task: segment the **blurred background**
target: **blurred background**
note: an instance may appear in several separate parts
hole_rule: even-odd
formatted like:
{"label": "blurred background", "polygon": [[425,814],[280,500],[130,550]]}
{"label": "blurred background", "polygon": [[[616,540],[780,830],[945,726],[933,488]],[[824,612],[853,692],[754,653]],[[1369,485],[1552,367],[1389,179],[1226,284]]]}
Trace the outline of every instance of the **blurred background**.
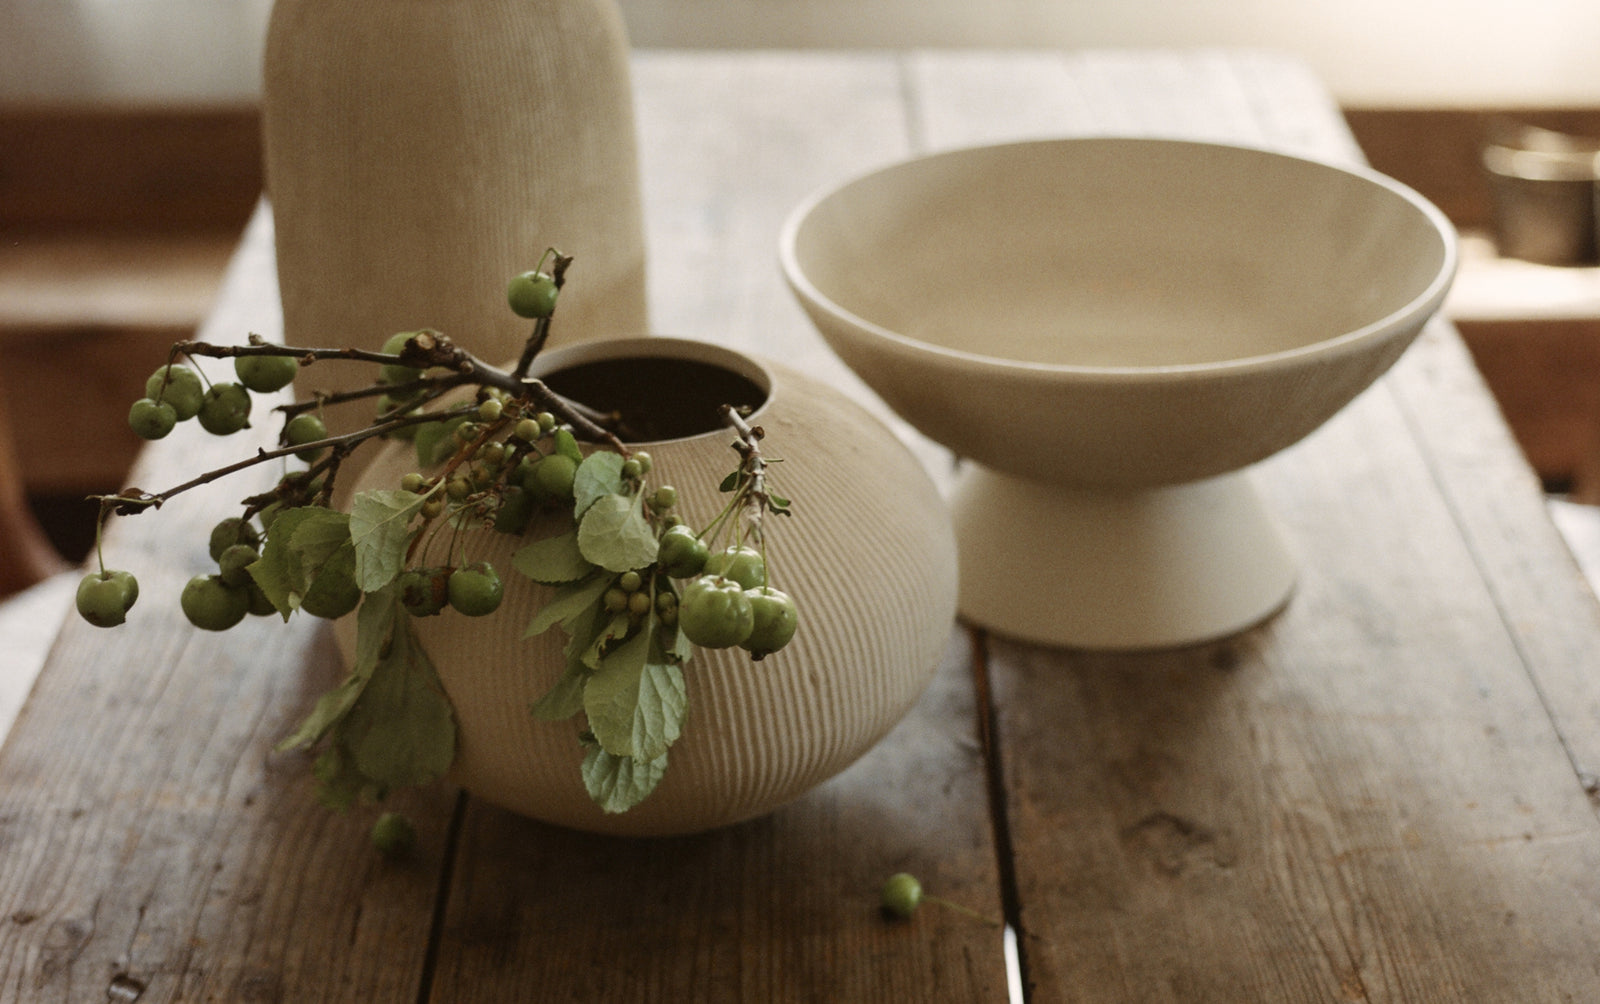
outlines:
{"label": "blurred background", "polygon": [[[1276,48],[1294,52],[1308,61],[1342,102],[1365,106],[1586,105],[1600,103],[1600,6],[1588,0],[989,0],[979,3],[950,0],[620,0],[634,43],[642,47],[943,46],[1062,47],[1223,45]],[[0,101],[37,100],[212,103],[251,100],[257,90],[260,43],[271,0],[8,0],[0,6]]]}

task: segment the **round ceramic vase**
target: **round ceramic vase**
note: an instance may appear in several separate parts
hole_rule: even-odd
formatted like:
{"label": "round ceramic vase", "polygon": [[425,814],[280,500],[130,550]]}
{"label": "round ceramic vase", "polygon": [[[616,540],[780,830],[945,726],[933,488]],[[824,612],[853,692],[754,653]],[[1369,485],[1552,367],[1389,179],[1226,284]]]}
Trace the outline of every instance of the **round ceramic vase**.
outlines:
{"label": "round ceramic vase", "polygon": [[[269,24],[264,64],[263,115],[266,184],[274,218],[286,341],[292,345],[378,348],[395,331],[436,328],[485,359],[515,357],[530,328],[506,308],[505,288],[512,275],[533,268],[551,245],[575,259],[550,343],[647,333],[643,230],[627,39],[614,0],[276,0]],[[360,367],[317,367],[315,389],[340,390],[365,376]]]}
{"label": "round ceramic vase", "polygon": [[[532,818],[587,831],[636,836],[680,834],[710,829],[766,813],[840,773],[886,734],[915,703],[937,666],[950,635],[956,602],[956,551],[948,510],[924,469],[884,425],[837,390],[796,372],[708,344],[665,337],[574,345],[539,356],[533,373],[550,374],[583,363],[641,356],[692,360],[742,375],[767,397],[749,421],[765,430],[763,450],[774,459],[772,489],[793,500],[793,517],[768,517],[767,550],[773,586],[794,596],[801,624],[791,645],[759,662],[740,649],[696,650],[684,670],[690,707],[681,738],[670,748],[667,775],[649,798],[623,814],[603,813],[588,797],[580,777],[582,718],[552,723],[534,719],[528,707],[558,679],[564,666],[561,629],[524,640],[524,629],[552,593],[512,571],[511,556],[528,541],[552,530],[536,525],[524,537],[481,531],[467,545],[468,558],[488,560],[504,572],[505,600],[494,616],[475,619],[446,613],[413,621],[457,715],[459,743],[453,778],[473,794]],[[726,504],[718,484],[738,463],[731,430],[715,428],[688,437],[634,444],[653,456],[652,485],[672,484],[679,490],[678,514],[701,528]],[[389,445],[363,473],[358,488],[392,487],[416,462],[410,445]],[[346,656],[353,650],[354,617],[337,623]]]}

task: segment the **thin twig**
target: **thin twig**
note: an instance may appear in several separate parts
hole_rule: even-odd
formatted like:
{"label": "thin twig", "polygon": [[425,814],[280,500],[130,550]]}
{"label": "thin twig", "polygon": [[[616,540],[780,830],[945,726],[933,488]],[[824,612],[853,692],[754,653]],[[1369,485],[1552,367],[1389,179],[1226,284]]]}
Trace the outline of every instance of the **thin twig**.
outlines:
{"label": "thin twig", "polygon": [[525,343],[523,351],[512,373],[513,377],[520,380],[525,378],[536,356],[542,349],[547,340],[551,324],[551,316],[538,318],[532,333]]}
{"label": "thin twig", "polygon": [[631,449],[605,424],[613,419],[556,392],[537,378],[526,377],[518,385],[518,393],[524,395],[560,418],[565,419],[585,440],[605,442],[625,458],[631,456]]}
{"label": "thin twig", "polygon": [[760,449],[759,442],[765,435],[763,427],[750,425],[737,409],[724,403],[719,409],[723,420],[740,438],[732,446],[742,457],[741,468],[747,480],[743,495],[749,504],[747,517],[753,537],[759,542],[761,538],[762,521],[771,501],[765,486],[765,477],[767,462]]}
{"label": "thin twig", "polygon": [[109,498],[112,511],[119,515],[128,515],[158,507],[177,495],[257,465],[316,448],[331,448],[335,453],[305,473],[313,475],[337,465],[337,461],[361,443],[404,427],[444,420],[459,414],[471,414],[471,409],[464,408],[456,411],[419,415],[409,415],[372,425],[359,430],[307,443],[270,450],[258,449],[256,454],[220,468],[209,471],[183,483],[157,493],[133,489]]}
{"label": "thin twig", "polygon": [[256,356],[289,357],[307,361],[333,360],[338,359],[382,363],[398,363],[399,357],[390,353],[352,348],[302,348],[255,341],[245,345],[222,345],[192,340],[180,340],[174,344],[173,351],[177,354],[210,358],[226,358]]}

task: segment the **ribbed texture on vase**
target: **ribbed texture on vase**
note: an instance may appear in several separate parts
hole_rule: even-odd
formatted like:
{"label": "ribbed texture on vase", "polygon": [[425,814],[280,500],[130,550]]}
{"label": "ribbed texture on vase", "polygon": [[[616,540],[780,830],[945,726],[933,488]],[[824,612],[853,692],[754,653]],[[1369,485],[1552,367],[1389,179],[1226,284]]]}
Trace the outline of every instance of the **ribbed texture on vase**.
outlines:
{"label": "ribbed texture on vase", "polygon": [[[793,595],[800,609],[800,629],[789,647],[757,663],[741,650],[697,651],[685,669],[690,707],[682,738],[670,749],[667,776],[649,799],[623,815],[605,815],[587,798],[579,774],[581,721],[537,723],[526,709],[560,676],[563,638],[558,628],[538,639],[522,640],[522,631],[549,592],[509,572],[505,600],[496,616],[477,621],[450,614],[415,622],[459,716],[461,745],[454,776],[476,795],[531,817],[586,830],[631,835],[657,835],[705,830],[770,811],[844,770],[900,720],[923,691],[945,647],[955,608],[955,552],[948,514],[934,486],[913,456],[878,421],[838,392],[799,374],[774,367],[769,403],[751,420],[765,428],[764,450],[783,461],[773,467],[774,489],[794,500],[793,518],[772,518],[767,547],[773,586]],[[650,481],[679,488],[679,511],[692,525],[703,526],[725,501],[715,487],[737,462],[728,431],[647,446],[656,463]],[[415,465],[407,448],[393,447],[364,473],[365,487],[387,487]],[[468,552],[510,570],[510,555],[525,541],[485,532],[474,536]],[[354,623],[340,623],[341,641],[348,647]]]}
{"label": "ribbed texture on vase", "polygon": [[[513,274],[533,268],[548,245],[575,257],[551,343],[646,333],[643,230],[626,37],[612,0],[278,0],[271,16],[265,61],[263,115],[267,186],[274,213],[286,337],[290,344],[379,346],[394,331],[439,328],[485,359],[515,357],[530,326],[507,308],[504,287]],[[360,366],[311,370],[317,388],[334,389],[365,381]]]}

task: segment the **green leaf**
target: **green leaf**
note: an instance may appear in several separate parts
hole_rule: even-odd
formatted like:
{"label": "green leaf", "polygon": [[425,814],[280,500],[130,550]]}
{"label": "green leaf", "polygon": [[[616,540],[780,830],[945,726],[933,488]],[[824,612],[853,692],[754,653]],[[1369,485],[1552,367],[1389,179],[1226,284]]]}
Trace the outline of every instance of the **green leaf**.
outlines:
{"label": "green leaf", "polygon": [[735,470],[725,477],[719,486],[719,491],[723,493],[730,493],[735,491],[742,483],[744,479],[744,473],[742,468]]}
{"label": "green leaf", "polygon": [[653,618],[635,636],[607,655],[584,689],[584,710],[595,739],[609,753],[648,762],[659,758],[680,735],[687,706],[685,682],[680,668],[661,659],[652,642],[654,623]]}
{"label": "green leaf", "polygon": [[352,672],[336,687],[321,696],[310,714],[291,735],[279,742],[273,749],[278,752],[307,748],[317,743],[347,713],[359,697],[368,680],[365,676]]}
{"label": "green leaf", "polygon": [[641,802],[653,791],[665,774],[667,759],[665,754],[655,760],[641,763],[629,757],[616,757],[597,745],[589,745],[581,768],[585,786],[590,796],[603,811],[610,813],[625,812]]}
{"label": "green leaf", "polygon": [[568,624],[597,604],[605,592],[615,582],[615,576],[599,573],[557,589],[551,600],[537,612],[523,636],[527,638],[537,636],[558,623]]}
{"label": "green leaf", "polygon": [[414,442],[419,466],[425,468],[432,467],[448,459],[458,446],[454,433],[459,426],[467,420],[467,416],[457,416],[446,421],[421,424],[418,428]]}
{"label": "green leaf", "polygon": [[354,581],[365,592],[375,592],[394,580],[404,568],[407,551],[415,535],[409,524],[425,503],[425,496],[413,492],[398,490],[372,490],[357,494],[352,501],[349,523],[349,533],[355,549]]}
{"label": "green leaf", "polygon": [[648,566],[655,561],[658,553],[658,541],[643,513],[641,499],[613,494],[604,496],[593,503],[583,517],[578,528],[578,545],[584,557],[605,569],[619,573]]}
{"label": "green leaf", "polygon": [[603,624],[600,628],[591,632],[591,639],[582,651],[579,660],[583,666],[591,670],[599,670],[605,649],[611,643],[626,636],[633,625],[632,618],[625,612],[615,614],[608,619],[602,618],[596,623]]}
{"label": "green leaf", "polygon": [[375,801],[381,799],[385,793],[377,787],[357,769],[351,756],[340,746],[332,745],[318,757],[313,766],[313,775],[316,781],[316,796],[319,801],[330,808],[343,811],[360,801]]}
{"label": "green leaf", "polygon": [[519,549],[513,556],[512,562],[517,571],[535,582],[547,585],[558,585],[578,581],[593,571],[594,567],[582,554],[579,548],[576,530],[535,541]]}
{"label": "green leaf", "polygon": [[618,453],[602,450],[591,454],[580,463],[574,477],[575,517],[581,517],[594,502],[606,495],[621,494],[623,490],[622,468],[624,461]]}
{"label": "green leaf", "polygon": [[582,674],[586,680],[594,668],[586,662],[585,655],[595,639],[609,621],[610,615],[598,597],[591,605],[563,622],[563,627],[569,636],[563,652],[568,670]]}
{"label": "green leaf", "polygon": [[[299,507],[280,512],[274,519],[266,541],[261,549],[261,557],[246,569],[276,609],[286,620],[298,604],[298,597],[303,589],[299,558],[288,546],[296,526],[314,514],[314,507]],[[294,604],[289,601],[292,594],[296,598]]]}
{"label": "green leaf", "polygon": [[530,711],[535,718],[546,721],[560,721],[571,717],[583,709],[583,690],[589,674],[582,667],[569,664],[563,674],[549,690],[531,705]]}
{"label": "green leaf", "polygon": [[366,596],[358,613],[355,658],[349,673],[341,684],[321,697],[311,713],[294,732],[275,747],[278,752],[307,748],[321,740],[348,712],[360,696],[377,665],[390,636],[398,607],[393,589]]}
{"label": "green leaf", "polygon": [[381,789],[429,783],[444,775],[454,760],[456,735],[453,712],[433,666],[415,636],[408,615],[397,613],[389,643],[357,702],[338,726],[338,741],[349,751],[358,770]]}
{"label": "green leaf", "polygon": [[265,553],[255,562],[248,566],[246,570],[278,613],[287,621],[296,606],[290,604],[291,584],[291,575],[283,559],[285,550],[279,549],[270,555]]}
{"label": "green leaf", "polygon": [[303,571],[309,580],[315,578],[321,567],[341,549],[351,544],[350,517],[344,513],[321,507],[309,507],[312,511],[308,517],[295,525],[288,546],[298,555]]}
{"label": "green leaf", "polygon": [[672,647],[664,651],[664,657],[681,665],[689,661],[693,653],[693,644],[681,630],[674,627],[672,634]]}
{"label": "green leaf", "polygon": [[260,558],[247,570],[285,620],[297,608],[324,564],[342,548],[350,544],[349,516],[317,505],[287,509],[274,519]]}
{"label": "green leaf", "polygon": [[358,800],[380,799],[392,788],[431,782],[447,771],[455,756],[455,727],[453,713],[432,665],[418,642],[392,585],[365,597],[358,616],[355,659],[350,674],[338,687],[323,696],[296,732],[278,745],[278,751],[308,747],[327,737],[329,744],[313,766],[320,801],[336,808],[346,808]]}
{"label": "green leaf", "polygon": [[581,464],[584,459],[581,449],[571,431],[565,428],[557,428],[553,435],[553,444],[555,451],[570,458],[576,463]]}

